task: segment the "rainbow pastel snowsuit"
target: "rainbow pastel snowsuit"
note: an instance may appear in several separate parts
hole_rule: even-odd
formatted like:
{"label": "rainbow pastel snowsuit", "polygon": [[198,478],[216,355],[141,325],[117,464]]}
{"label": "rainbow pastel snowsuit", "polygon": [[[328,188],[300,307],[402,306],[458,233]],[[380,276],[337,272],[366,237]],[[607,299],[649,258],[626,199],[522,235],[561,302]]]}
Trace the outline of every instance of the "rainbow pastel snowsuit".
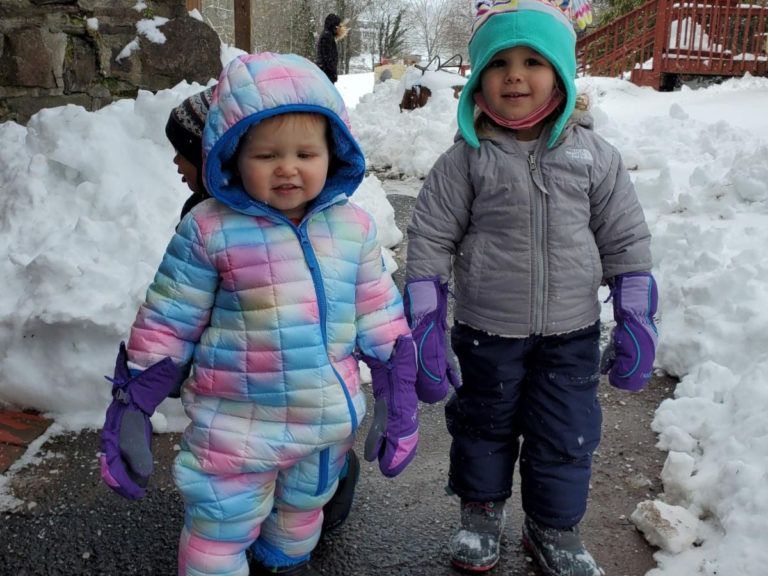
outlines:
{"label": "rainbow pastel snowsuit", "polygon": [[[365,159],[349,130],[347,113],[338,91],[313,63],[294,55],[257,54],[239,57],[225,68],[213,99],[204,136],[207,187],[215,199],[197,205],[178,227],[132,328],[128,346],[130,359],[144,368],[168,356],[181,365],[192,361],[192,370],[182,389],[182,401],[190,419],[173,472],[187,506],[179,554],[179,574],[248,574],[244,551],[253,543],[254,555],[268,565],[292,564],[306,558],[318,541],[323,506],[334,492],[340,469],[366,408],[354,348],[385,362],[398,335],[409,333],[399,293],[383,266],[374,223],[367,212],[347,201],[364,177]],[[295,111],[320,112],[329,118],[336,161],[325,187],[297,226],[269,206],[249,198],[227,164],[247,128],[268,116]]]}

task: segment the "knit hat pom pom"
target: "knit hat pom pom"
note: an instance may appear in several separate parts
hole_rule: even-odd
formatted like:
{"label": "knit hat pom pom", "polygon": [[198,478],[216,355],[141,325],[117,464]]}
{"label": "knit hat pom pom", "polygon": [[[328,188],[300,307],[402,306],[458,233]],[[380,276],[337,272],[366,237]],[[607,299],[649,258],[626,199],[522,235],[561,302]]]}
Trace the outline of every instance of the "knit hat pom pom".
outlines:
{"label": "knit hat pom pom", "polygon": [[563,0],[560,4],[560,9],[569,16],[569,18],[577,30],[582,30],[592,23],[593,19],[593,13],[590,2],[587,0]]}
{"label": "knit hat pom pom", "polygon": [[538,3],[555,8],[565,16],[575,29],[582,30],[593,22],[593,13],[589,0],[535,0],[531,2],[522,1],[525,6],[519,6],[519,0],[478,0],[476,4],[477,13],[472,25],[472,35],[492,14],[514,11],[525,8],[530,9]]}

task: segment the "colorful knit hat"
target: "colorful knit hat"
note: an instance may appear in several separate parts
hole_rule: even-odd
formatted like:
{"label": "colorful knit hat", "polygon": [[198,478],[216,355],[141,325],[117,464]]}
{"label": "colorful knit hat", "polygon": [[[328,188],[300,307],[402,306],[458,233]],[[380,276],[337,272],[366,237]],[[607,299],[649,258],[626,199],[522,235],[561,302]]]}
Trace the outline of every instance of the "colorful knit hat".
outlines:
{"label": "colorful knit hat", "polygon": [[202,169],[202,135],[214,88],[211,87],[186,99],[179,105],[171,111],[165,129],[167,138],[178,152],[200,170]]}
{"label": "colorful knit hat", "polygon": [[576,72],[575,42],[576,38],[574,26],[582,29],[592,21],[592,13],[588,0],[479,0],[477,4],[477,14],[473,22],[469,46],[469,55],[473,71],[462,91],[458,106],[458,125],[464,139],[473,147],[480,147],[474,127],[474,92],[480,89],[480,80],[483,70],[495,54],[502,50],[520,45],[527,46],[538,52],[551,63],[566,89],[565,109],[557,119],[548,142],[550,148],[558,138],[575,106],[576,96],[575,78]]}

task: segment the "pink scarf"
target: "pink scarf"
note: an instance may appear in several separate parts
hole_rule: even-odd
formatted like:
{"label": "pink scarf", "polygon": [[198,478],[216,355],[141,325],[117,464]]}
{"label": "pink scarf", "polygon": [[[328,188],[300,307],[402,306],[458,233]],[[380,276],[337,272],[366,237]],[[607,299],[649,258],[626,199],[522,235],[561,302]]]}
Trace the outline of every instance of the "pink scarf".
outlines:
{"label": "pink scarf", "polygon": [[540,107],[524,118],[516,120],[509,120],[491,110],[483,96],[481,91],[474,92],[474,100],[477,106],[497,124],[504,127],[515,130],[526,130],[536,125],[547,117],[559,106],[563,99],[563,95],[555,88],[551,94],[549,99]]}

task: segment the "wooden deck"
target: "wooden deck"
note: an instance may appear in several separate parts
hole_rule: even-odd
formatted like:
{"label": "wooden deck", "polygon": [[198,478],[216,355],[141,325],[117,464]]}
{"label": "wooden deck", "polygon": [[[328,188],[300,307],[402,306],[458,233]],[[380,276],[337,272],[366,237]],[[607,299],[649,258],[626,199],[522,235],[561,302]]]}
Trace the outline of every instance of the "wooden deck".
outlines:
{"label": "wooden deck", "polygon": [[673,85],[676,78],[683,76],[743,76],[746,72],[756,76],[768,76],[768,0],[756,0],[746,3],[740,3],[733,0],[706,0],[702,2],[682,2],[678,0],[648,0],[650,1],[611,23],[577,40],[578,73],[582,75],[624,77],[639,85],[662,89]]}

